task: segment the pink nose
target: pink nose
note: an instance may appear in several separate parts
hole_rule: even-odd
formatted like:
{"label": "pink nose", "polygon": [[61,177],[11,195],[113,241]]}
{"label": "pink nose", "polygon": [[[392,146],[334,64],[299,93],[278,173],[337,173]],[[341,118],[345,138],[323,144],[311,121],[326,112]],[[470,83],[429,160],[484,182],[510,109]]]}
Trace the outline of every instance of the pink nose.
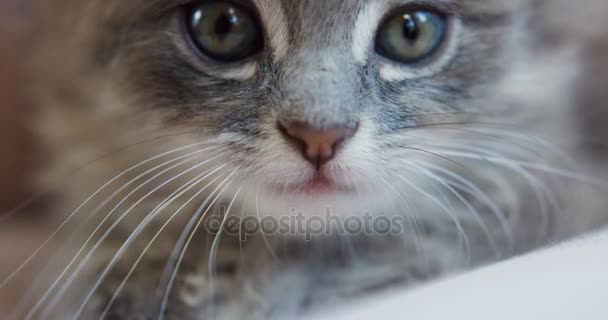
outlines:
{"label": "pink nose", "polygon": [[326,129],[318,129],[306,123],[298,122],[290,122],[286,123],[279,123],[279,129],[287,140],[300,150],[302,155],[306,159],[318,169],[323,165],[335,157],[337,149],[345,141],[351,137],[356,133],[358,126],[353,128],[348,128],[342,127]]}

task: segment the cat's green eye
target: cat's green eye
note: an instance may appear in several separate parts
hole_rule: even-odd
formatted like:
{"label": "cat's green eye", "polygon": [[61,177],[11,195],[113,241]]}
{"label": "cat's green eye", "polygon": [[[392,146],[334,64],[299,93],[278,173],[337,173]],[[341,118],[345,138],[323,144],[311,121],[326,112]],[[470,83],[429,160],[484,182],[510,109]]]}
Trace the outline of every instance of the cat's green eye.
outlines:
{"label": "cat's green eye", "polygon": [[396,61],[409,64],[418,62],[431,56],[440,48],[446,37],[447,29],[447,17],[440,13],[429,10],[416,10],[406,9],[390,16],[381,24],[376,37],[376,50],[379,54]]}
{"label": "cat's green eye", "polygon": [[213,59],[224,62],[235,62],[251,56],[263,49],[263,38],[262,29],[256,17],[248,8],[229,1],[203,1],[188,8],[186,19],[188,33],[195,45],[205,54]]}

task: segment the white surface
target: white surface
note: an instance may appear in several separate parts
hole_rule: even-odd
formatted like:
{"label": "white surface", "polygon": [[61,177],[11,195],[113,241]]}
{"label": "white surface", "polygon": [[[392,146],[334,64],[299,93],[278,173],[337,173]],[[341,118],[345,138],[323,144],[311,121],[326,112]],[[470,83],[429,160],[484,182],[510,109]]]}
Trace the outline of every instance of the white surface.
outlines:
{"label": "white surface", "polygon": [[544,320],[608,320],[608,231],[534,254],[505,262],[471,273],[415,290],[381,296],[322,317],[311,317],[315,320],[397,319],[426,320]]}

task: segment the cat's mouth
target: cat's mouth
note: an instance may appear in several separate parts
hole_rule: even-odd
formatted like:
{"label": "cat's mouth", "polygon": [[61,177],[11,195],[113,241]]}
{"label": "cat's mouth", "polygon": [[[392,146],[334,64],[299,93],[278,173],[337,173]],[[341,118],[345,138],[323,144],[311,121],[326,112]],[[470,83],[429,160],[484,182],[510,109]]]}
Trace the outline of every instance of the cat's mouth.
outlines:
{"label": "cat's mouth", "polygon": [[315,197],[339,194],[348,194],[356,192],[354,187],[338,184],[328,177],[327,175],[320,172],[316,174],[311,178],[302,182],[295,184],[290,184],[285,186],[284,190],[274,190],[284,194]]}

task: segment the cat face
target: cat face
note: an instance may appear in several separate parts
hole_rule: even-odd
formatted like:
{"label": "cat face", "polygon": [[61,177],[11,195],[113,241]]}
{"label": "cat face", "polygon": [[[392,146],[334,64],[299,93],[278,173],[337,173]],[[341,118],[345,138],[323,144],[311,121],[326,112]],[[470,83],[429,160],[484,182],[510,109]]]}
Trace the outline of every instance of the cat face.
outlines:
{"label": "cat face", "polygon": [[[193,130],[186,143],[205,142],[217,149],[218,160],[229,173],[234,169],[243,189],[256,191],[256,201],[309,208],[332,206],[367,211],[395,205],[410,193],[435,193],[437,174],[452,174],[454,178],[475,181],[474,174],[493,166],[479,159],[521,154],[527,160],[537,157],[517,128],[530,128],[533,120],[539,128],[560,126],[569,85],[577,70],[576,64],[570,64],[567,50],[540,54],[542,47],[538,38],[540,20],[531,1],[467,0],[452,1],[364,0],[351,1],[279,0],[201,1],[97,1],[88,5],[72,3],[63,31],[79,26],[65,46],[79,49],[72,65],[79,74],[73,86],[85,86],[78,97],[80,118],[92,117],[89,108],[110,116],[99,125],[110,137],[144,136],[133,123],[153,122],[158,130]],[[496,171],[492,180],[510,180]],[[458,167],[466,167],[468,176],[463,177]],[[127,118],[131,125],[116,125]],[[59,49],[59,57],[72,57]],[[536,90],[543,80],[543,91]],[[511,127],[497,127],[507,122]]]}

